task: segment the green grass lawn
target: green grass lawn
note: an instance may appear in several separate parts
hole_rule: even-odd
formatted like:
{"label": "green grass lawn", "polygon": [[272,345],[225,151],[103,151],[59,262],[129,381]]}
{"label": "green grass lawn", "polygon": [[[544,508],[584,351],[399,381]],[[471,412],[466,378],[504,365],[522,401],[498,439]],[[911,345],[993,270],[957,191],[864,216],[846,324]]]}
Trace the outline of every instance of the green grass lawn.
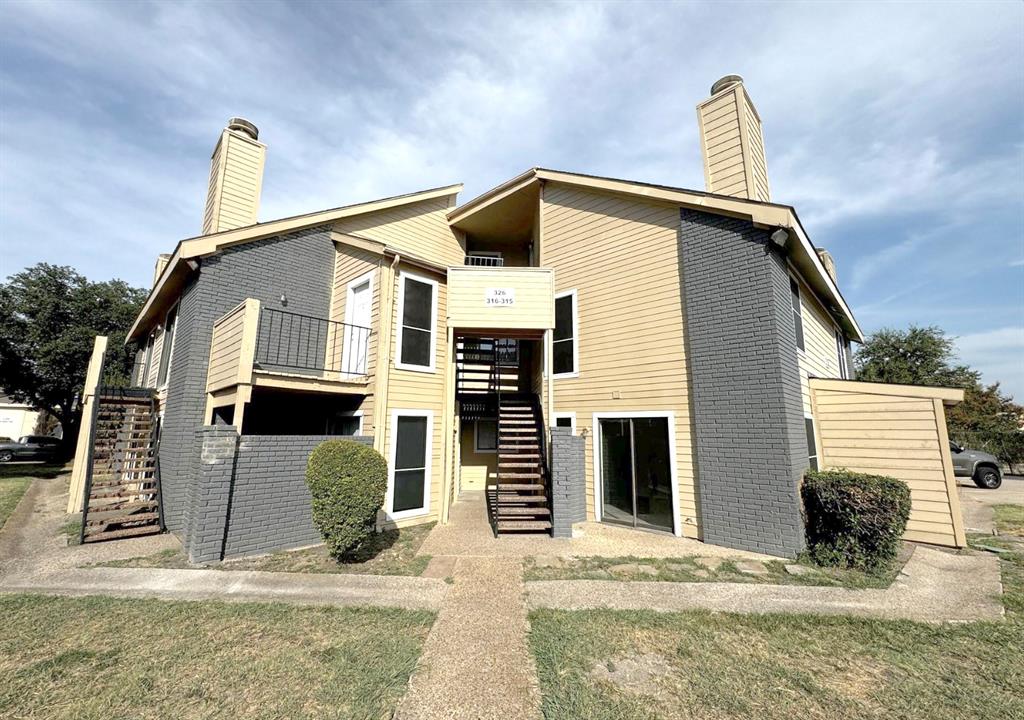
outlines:
{"label": "green grass lawn", "polygon": [[1024,552],[1024,542],[1012,538],[1013,528],[1021,529],[1021,510],[1008,507],[996,513],[1002,537],[978,536],[971,541],[1009,550],[999,555],[1004,591],[1005,622],[935,626],[910,622],[786,615],[742,615],[702,612],[662,614],[652,612],[539,610],[531,613],[530,644],[537,663],[546,719],[709,718],[720,720],[755,718],[787,720],[921,719],[998,720],[1024,717]]}
{"label": "green grass lawn", "polygon": [[430,612],[371,608],[315,608],[265,604],[193,603],[102,598],[67,598],[16,595],[0,597],[0,615],[4,620],[0,643],[0,717],[57,720],[108,720],[112,718],[388,718],[404,691],[434,617]]}
{"label": "green grass lawn", "polygon": [[[909,558],[913,548],[905,544],[896,563],[886,572],[871,574],[853,570],[820,567],[809,563],[786,563],[779,560],[753,564],[764,568],[764,574],[753,574],[741,571],[735,561],[710,558],[684,557],[662,558],[614,557],[579,557],[563,559],[548,559],[544,565],[538,565],[538,558],[527,558],[524,563],[524,580],[577,580],[582,579],[640,581],[754,583],[767,584],[831,586],[858,588],[883,588],[889,585]],[[786,570],[786,564],[800,567],[801,574],[792,574]],[[701,564],[700,559],[711,564]]]}
{"label": "green grass lawn", "polygon": [[624,720],[628,718],[802,719],[840,720],[861,718],[995,720],[1024,717],[1024,624],[1017,622],[938,626],[901,622],[801,616],[749,616],[700,612],[673,614],[612,611],[577,612],[544,610],[531,613],[531,646],[537,662],[546,720],[580,718]]}
{"label": "green grass lawn", "polygon": [[[284,551],[248,559],[234,560],[209,566],[216,569],[314,573],[339,573],[418,576],[424,571],[430,560],[430,555],[415,555],[435,523],[397,530],[391,530],[376,534],[370,543],[346,562],[339,562],[331,557],[324,546],[292,551]],[[105,563],[109,567],[193,568],[181,550],[169,550],[143,557]]]}
{"label": "green grass lawn", "polygon": [[6,464],[0,464],[0,528],[2,528],[35,477],[55,477],[69,470],[59,465],[37,464]]}

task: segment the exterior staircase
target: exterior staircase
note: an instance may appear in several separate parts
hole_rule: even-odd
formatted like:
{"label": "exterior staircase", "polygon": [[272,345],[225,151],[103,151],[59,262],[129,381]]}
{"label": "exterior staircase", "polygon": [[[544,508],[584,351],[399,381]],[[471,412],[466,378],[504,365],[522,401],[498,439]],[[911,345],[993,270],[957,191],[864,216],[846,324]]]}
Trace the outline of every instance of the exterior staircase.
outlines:
{"label": "exterior staircase", "polygon": [[493,494],[492,511],[495,533],[514,532],[549,532],[551,528],[551,510],[547,490],[548,475],[545,458],[544,429],[542,414],[536,396],[532,394],[503,394],[498,395],[497,477]]}
{"label": "exterior staircase", "polygon": [[164,531],[157,452],[157,421],[153,391],[145,388],[111,388],[100,387],[96,395],[95,414],[92,424],[80,539],[81,543],[158,533]]}

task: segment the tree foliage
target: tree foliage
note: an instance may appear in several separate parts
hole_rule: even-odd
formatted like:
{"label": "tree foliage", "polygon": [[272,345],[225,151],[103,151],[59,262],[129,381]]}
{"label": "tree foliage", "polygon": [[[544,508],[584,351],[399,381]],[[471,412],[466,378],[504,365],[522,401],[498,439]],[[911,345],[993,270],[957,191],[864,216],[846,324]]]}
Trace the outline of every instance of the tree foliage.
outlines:
{"label": "tree foliage", "polygon": [[95,335],[110,336],[107,365],[114,373],[129,374],[134,354],[124,346],[125,335],[146,296],[146,291],[119,280],[91,282],[70,267],[41,263],[10,277],[0,285],[0,386],[14,399],[48,411],[61,421],[66,446],[74,446],[80,419],[77,398],[82,389]]}
{"label": "tree foliage", "polygon": [[1024,461],[1024,434],[1021,430],[1021,420],[1024,416],[1024,407],[1013,402],[1013,398],[1002,393],[998,383],[983,386],[979,372],[956,362],[954,341],[941,328],[912,326],[905,330],[883,329],[871,335],[856,353],[857,380],[960,388],[965,390],[965,401],[946,411],[950,438],[972,448],[992,453],[1009,465]]}

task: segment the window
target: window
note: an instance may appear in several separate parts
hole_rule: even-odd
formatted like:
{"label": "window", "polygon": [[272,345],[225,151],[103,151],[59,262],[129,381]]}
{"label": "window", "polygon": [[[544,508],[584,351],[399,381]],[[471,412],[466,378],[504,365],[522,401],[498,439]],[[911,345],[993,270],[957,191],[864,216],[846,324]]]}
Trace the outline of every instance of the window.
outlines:
{"label": "window", "polygon": [[362,435],[362,412],[342,411],[337,413],[328,419],[327,428],[327,435],[352,436]]}
{"label": "window", "polygon": [[161,355],[159,373],[157,383],[158,387],[163,386],[167,381],[172,353],[174,346],[176,323],[176,319],[178,311],[178,304],[166,316],[162,350]]}
{"label": "window", "polygon": [[818,459],[818,455],[816,447],[814,421],[811,416],[805,416],[805,428],[807,440],[808,454],[808,459],[809,467],[813,470],[819,470]]}
{"label": "window", "polygon": [[798,349],[802,351],[805,350],[804,334],[801,310],[801,305],[799,288],[796,280],[791,278],[790,283],[796,342]]}
{"label": "window", "polygon": [[475,421],[474,440],[474,451],[477,453],[495,453],[497,450],[497,421],[492,419],[484,419]]}
{"label": "window", "polygon": [[395,519],[426,514],[429,510],[430,463],[433,416],[432,411],[408,410],[394,410],[391,417],[391,437],[389,482],[386,505],[390,519]]}
{"label": "window", "polygon": [[835,335],[839,372],[839,377],[843,379],[849,379],[848,354],[848,343],[842,331],[837,328],[835,331]]}
{"label": "window", "polygon": [[573,435],[575,435],[576,431],[576,413],[554,413],[555,427],[567,427],[571,429]]}
{"label": "window", "polygon": [[436,339],[435,325],[436,319],[437,281],[408,273],[401,273],[400,280],[398,315],[399,319],[396,368],[430,373],[434,371]]}
{"label": "window", "polygon": [[136,382],[137,386],[146,387],[147,385],[154,344],[155,335],[151,334],[149,337],[145,348],[142,362]]}
{"label": "window", "polygon": [[553,374],[555,378],[564,377],[578,377],[578,338],[577,295],[575,289],[555,295],[555,326],[553,337],[552,352]]}

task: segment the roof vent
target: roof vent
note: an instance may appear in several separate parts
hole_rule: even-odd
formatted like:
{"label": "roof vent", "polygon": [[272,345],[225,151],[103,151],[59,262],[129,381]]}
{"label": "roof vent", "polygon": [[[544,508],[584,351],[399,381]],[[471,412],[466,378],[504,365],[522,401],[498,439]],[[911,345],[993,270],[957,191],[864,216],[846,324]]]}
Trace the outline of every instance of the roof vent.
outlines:
{"label": "roof vent", "polygon": [[743,80],[741,76],[734,74],[730,74],[722,77],[712,85],[710,93],[714,95],[735,85],[742,84]]}
{"label": "roof vent", "polygon": [[252,122],[240,117],[231,117],[228,122],[227,129],[243,133],[247,135],[254,140],[258,140],[258,129]]}

